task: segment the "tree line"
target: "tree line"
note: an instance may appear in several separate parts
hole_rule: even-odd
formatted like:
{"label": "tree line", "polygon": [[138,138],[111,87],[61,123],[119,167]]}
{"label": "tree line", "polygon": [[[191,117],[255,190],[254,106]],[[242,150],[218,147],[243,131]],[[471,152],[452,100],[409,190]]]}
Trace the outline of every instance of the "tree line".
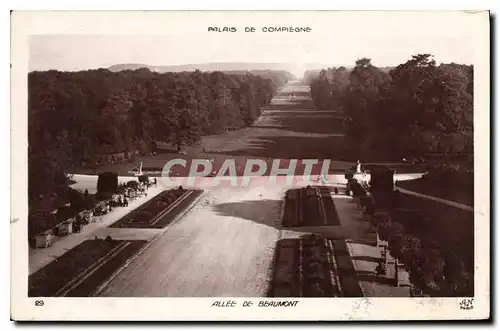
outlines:
{"label": "tree line", "polygon": [[462,167],[472,168],[473,138],[473,67],[454,63],[437,65],[430,54],[419,54],[394,68],[379,68],[373,65],[370,59],[363,58],[356,61],[354,68],[348,70],[344,67],[325,69],[311,79],[311,72],[309,76],[312,98],[317,109],[342,109],[345,115],[344,123],[351,151],[359,158],[370,159],[379,158],[396,160],[407,159],[427,159],[438,155],[445,164],[455,163],[453,159],[459,157]]}
{"label": "tree line", "polygon": [[112,72],[106,69],[72,72],[49,71],[28,73],[28,123],[29,197],[31,202],[49,194],[57,194],[58,190],[67,188],[67,179],[64,172],[71,167],[93,165],[100,156],[115,153],[136,153],[147,154],[155,150],[158,142],[168,142],[176,145],[179,150],[198,141],[202,135],[223,133],[228,128],[249,126],[260,114],[261,108],[269,103],[279,86],[287,82],[287,75],[281,72],[264,71],[253,74],[249,72],[204,72],[158,73],[145,69]]}

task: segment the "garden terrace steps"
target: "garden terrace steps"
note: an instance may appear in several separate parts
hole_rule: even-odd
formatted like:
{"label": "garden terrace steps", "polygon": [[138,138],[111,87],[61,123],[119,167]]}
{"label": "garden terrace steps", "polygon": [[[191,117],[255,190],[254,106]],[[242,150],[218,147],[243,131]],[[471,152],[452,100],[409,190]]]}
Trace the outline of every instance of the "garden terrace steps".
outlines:
{"label": "garden terrace steps", "polygon": [[287,191],[285,195],[285,200],[283,216],[283,227],[288,228],[292,227],[315,226],[319,226],[340,225],[329,187],[318,187],[310,186],[305,188],[293,189]]}

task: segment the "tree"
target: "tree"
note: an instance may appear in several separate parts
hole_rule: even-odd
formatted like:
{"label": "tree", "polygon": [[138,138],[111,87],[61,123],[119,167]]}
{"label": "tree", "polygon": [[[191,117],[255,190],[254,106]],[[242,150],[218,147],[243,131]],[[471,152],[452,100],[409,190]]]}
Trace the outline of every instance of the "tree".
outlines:
{"label": "tree", "polygon": [[[361,156],[365,158],[375,157],[399,160],[404,157],[426,158],[431,153],[440,153],[445,155],[445,159],[457,154],[471,154],[473,150],[473,67],[454,63],[437,65],[431,54],[417,54],[404,63],[387,72],[372,65],[370,59],[364,58],[357,60],[354,69],[337,68],[326,69],[314,74],[315,78],[311,80],[311,92],[316,108],[323,109],[334,106],[339,102],[345,114],[344,126],[353,157]],[[470,160],[464,163],[464,168],[472,169]]]}
{"label": "tree", "polygon": [[139,182],[142,183],[149,183],[149,177],[146,175],[140,175],[138,178]]}
{"label": "tree", "polygon": [[411,268],[415,267],[421,252],[422,246],[420,239],[406,233],[403,238],[400,257],[403,263]]}
{"label": "tree", "polygon": [[[200,71],[177,73],[159,73],[144,69],[115,72],[103,69],[74,72],[62,72],[53,70],[41,72],[30,72],[28,76],[28,190],[30,213],[42,202],[66,194],[68,183],[65,172],[74,167],[93,167],[108,162],[110,155],[121,153],[133,156],[138,149],[143,155],[155,150],[160,142],[170,143],[178,146],[194,144],[202,134],[224,133],[227,127],[241,127],[251,124],[260,114],[260,108],[268,104],[278,87],[291,78],[290,74],[282,71],[224,72],[204,73]],[[31,217],[30,222],[38,219]]]}
{"label": "tree", "polygon": [[399,259],[401,256],[401,252],[403,248],[404,244],[404,230],[403,226],[399,223],[395,222],[393,222],[391,227],[390,228],[389,236],[388,240],[389,250],[392,256]]}
{"label": "tree", "polygon": [[435,248],[424,249],[420,263],[421,267],[420,268],[423,273],[423,278],[427,288],[428,288],[432,291],[436,292],[440,291],[444,277],[444,261],[439,250]]}
{"label": "tree", "polygon": [[466,270],[463,262],[457,255],[452,252],[448,252],[445,257],[445,261],[443,269],[443,273],[446,280],[448,284],[448,293],[445,295],[458,296],[466,296],[470,295],[473,289],[469,288],[469,276]]}
{"label": "tree", "polygon": [[126,186],[133,189],[138,189],[139,185],[139,182],[134,180],[132,180],[127,182]]}
{"label": "tree", "polygon": [[183,145],[190,145],[199,140],[201,131],[199,119],[195,111],[187,109],[181,109],[176,111],[175,118],[176,119],[173,123],[174,141],[177,146],[178,151],[180,151]]}
{"label": "tree", "polygon": [[356,61],[356,65],[349,75],[349,84],[347,88],[343,102],[343,108],[346,114],[350,119],[346,130],[353,147],[355,146],[358,153],[365,156],[370,155],[374,144],[378,139],[380,132],[376,124],[380,119],[379,103],[381,91],[389,79],[388,75],[378,68],[372,65],[370,60],[365,58]]}
{"label": "tree", "polygon": [[107,192],[108,193],[114,193],[116,190],[118,186],[118,174],[114,172],[106,172],[99,174],[97,184],[97,191],[101,193]]}
{"label": "tree", "polygon": [[376,228],[377,226],[377,231],[379,235],[382,240],[387,241],[389,238],[392,225],[392,221],[390,215],[386,212],[375,212],[373,218],[375,222]]}

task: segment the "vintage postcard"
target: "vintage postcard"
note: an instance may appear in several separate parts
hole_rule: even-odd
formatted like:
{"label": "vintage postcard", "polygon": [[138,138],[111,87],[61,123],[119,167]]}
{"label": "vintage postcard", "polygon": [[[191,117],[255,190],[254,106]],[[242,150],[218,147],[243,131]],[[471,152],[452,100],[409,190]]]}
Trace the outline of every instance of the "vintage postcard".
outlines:
{"label": "vintage postcard", "polygon": [[11,92],[12,97],[11,312],[12,320],[83,320],[228,321],[451,320],[487,319],[490,315],[490,20],[488,11],[12,11]]}

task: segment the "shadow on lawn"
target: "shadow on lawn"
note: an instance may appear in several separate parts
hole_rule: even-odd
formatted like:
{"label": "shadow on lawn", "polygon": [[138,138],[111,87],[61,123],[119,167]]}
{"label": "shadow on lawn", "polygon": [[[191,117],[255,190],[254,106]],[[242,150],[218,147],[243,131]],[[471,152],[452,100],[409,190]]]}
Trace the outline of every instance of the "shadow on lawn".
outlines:
{"label": "shadow on lawn", "polygon": [[299,113],[293,112],[282,111],[271,114],[266,114],[264,118],[256,125],[251,127],[268,129],[272,128],[304,133],[319,134],[326,134],[330,135],[335,134],[344,134],[344,130],[342,125],[343,119],[341,116],[329,113],[321,114],[305,111]]}
{"label": "shadow on lawn", "polygon": [[237,202],[225,203],[218,204],[213,206],[213,209],[220,215],[240,218],[252,221],[256,223],[272,227],[277,229],[281,228],[281,221],[280,216],[282,201],[280,200],[273,200],[267,199],[265,200],[257,200]]}
{"label": "shadow on lawn", "polygon": [[320,137],[288,136],[267,136],[257,137],[248,143],[248,147],[238,150],[226,150],[216,153],[226,155],[270,158],[293,159],[325,159],[340,160],[345,159],[344,152],[342,144],[343,138],[331,135]]}

